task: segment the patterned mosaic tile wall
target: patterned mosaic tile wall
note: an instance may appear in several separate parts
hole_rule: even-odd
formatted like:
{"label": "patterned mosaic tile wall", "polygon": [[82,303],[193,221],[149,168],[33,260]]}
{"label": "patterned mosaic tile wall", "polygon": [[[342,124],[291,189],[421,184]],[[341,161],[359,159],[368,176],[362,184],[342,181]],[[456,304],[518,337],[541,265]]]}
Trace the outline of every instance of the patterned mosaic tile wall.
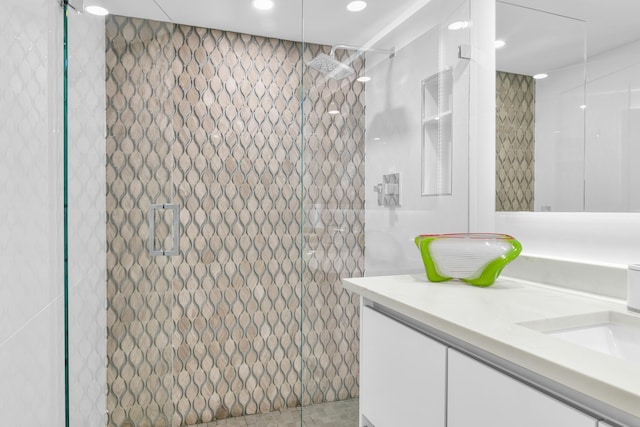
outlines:
{"label": "patterned mosaic tile wall", "polygon": [[[300,105],[302,62],[329,48],[309,44],[301,58],[301,44],[226,32],[111,16],[107,23],[108,228],[109,368],[109,425],[188,425],[241,415],[268,412],[290,406],[357,397],[358,301],[342,290],[339,278],[363,273],[364,146],[363,86],[326,82],[311,71],[305,76],[307,121],[305,127],[304,180],[301,176]],[[173,198],[180,206],[180,256],[148,258],[144,245],[148,236],[144,206],[170,194],[175,187]],[[341,102],[345,113],[335,118],[325,113],[330,100]]]}
{"label": "patterned mosaic tile wall", "polygon": [[501,72],[496,72],[496,211],[534,211],[534,186],[535,122],[535,80],[530,76]]}
{"label": "patterned mosaic tile wall", "polygon": [[147,214],[151,204],[172,201],[173,195],[171,144],[175,139],[173,120],[176,110],[172,97],[175,78],[171,74],[175,56],[172,44],[173,25],[155,22],[111,17],[106,20],[106,92],[107,160],[106,169],[107,191],[106,199],[107,217],[107,387],[108,426],[172,426],[174,410],[172,395],[174,380],[172,368],[174,357],[172,342],[175,329],[172,310],[174,303],[173,280],[175,269],[172,259],[167,257],[151,257],[147,249],[149,233]]}

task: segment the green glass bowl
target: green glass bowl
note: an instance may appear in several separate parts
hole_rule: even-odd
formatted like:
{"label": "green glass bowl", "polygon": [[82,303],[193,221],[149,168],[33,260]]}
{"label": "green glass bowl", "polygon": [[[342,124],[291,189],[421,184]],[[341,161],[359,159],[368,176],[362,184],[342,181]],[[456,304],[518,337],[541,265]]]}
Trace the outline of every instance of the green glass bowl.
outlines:
{"label": "green glass bowl", "polygon": [[421,253],[428,279],[433,282],[440,282],[453,279],[458,279],[472,285],[485,287],[493,284],[505,266],[516,258],[522,250],[522,245],[513,237],[505,234],[489,233],[456,233],[454,234],[430,234],[420,235],[415,238],[415,242]]}

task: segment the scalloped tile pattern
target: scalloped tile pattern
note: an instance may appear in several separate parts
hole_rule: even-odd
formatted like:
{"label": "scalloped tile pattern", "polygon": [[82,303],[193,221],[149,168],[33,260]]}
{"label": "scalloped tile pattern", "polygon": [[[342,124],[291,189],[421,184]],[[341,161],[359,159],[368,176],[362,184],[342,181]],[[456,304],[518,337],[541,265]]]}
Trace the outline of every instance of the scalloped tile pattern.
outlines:
{"label": "scalloped tile pattern", "polygon": [[[303,71],[302,64],[330,47],[306,44],[304,55],[299,43],[179,25],[163,24],[131,18],[111,17],[107,19],[107,183],[108,280],[109,426],[190,425],[245,415],[268,413],[306,404],[347,399],[358,396],[358,299],[342,290],[340,278],[363,274],[364,226],[364,86],[356,82],[325,80],[313,70]],[[164,196],[180,204],[180,256],[149,258],[146,251],[148,204]],[[301,148],[301,83],[304,79],[305,140]],[[332,99],[342,106],[342,115],[330,116],[325,112]]]}
{"label": "scalloped tile pattern", "polygon": [[173,24],[111,17],[106,20],[106,95],[107,159],[106,168],[107,190],[107,353],[107,409],[109,426],[172,426],[174,407],[172,396],[174,377],[172,370],[174,355],[172,341],[175,327],[171,312],[174,304],[173,281],[175,269],[170,257],[150,257],[147,247],[149,232],[147,213],[151,204],[171,201],[173,196],[171,144],[176,140],[172,121],[177,109],[172,100],[174,50],[172,46]]}

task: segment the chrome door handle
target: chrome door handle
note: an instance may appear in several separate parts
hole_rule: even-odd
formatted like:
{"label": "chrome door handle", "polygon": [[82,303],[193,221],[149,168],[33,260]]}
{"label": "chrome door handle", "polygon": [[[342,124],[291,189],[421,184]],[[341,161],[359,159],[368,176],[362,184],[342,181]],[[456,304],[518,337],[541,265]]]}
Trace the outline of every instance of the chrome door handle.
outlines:
{"label": "chrome door handle", "polygon": [[[179,204],[151,204],[148,217],[149,225],[149,252],[151,256],[176,256],[179,252]],[[173,245],[171,249],[167,250],[164,247],[160,248],[155,248],[155,234],[156,230],[155,221],[155,213],[160,210],[171,210],[173,213],[172,229]]]}

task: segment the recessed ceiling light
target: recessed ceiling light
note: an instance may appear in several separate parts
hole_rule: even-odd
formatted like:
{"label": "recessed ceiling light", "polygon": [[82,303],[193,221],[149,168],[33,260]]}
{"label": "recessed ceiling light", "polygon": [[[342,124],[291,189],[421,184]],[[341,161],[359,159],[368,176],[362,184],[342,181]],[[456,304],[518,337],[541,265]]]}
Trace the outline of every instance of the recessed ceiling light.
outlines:
{"label": "recessed ceiling light", "polygon": [[451,30],[458,30],[467,28],[469,26],[469,22],[467,21],[457,21],[448,25],[448,29]]}
{"label": "recessed ceiling light", "polygon": [[495,40],[494,45],[495,48],[498,49],[504,47],[506,44],[506,42],[502,40]]}
{"label": "recessed ceiling light", "polygon": [[365,82],[369,82],[371,79],[371,77],[364,75],[357,78],[357,81],[365,83]]}
{"label": "recessed ceiling light", "polygon": [[541,73],[533,75],[533,78],[537,80],[547,78],[548,76],[548,74],[544,73]]}
{"label": "recessed ceiling light", "polygon": [[352,12],[358,12],[363,10],[367,7],[367,3],[364,1],[358,0],[350,2],[347,6],[347,10],[351,11]]}
{"label": "recessed ceiling light", "polygon": [[261,10],[269,10],[273,8],[275,3],[271,0],[253,0],[253,4],[254,8]]}
{"label": "recessed ceiling light", "polygon": [[585,109],[587,108],[587,105],[581,105],[579,108],[584,110]]}
{"label": "recessed ceiling light", "polygon": [[84,8],[84,9],[87,13],[98,16],[105,16],[109,14],[108,10],[100,6],[96,5],[89,5]]}

